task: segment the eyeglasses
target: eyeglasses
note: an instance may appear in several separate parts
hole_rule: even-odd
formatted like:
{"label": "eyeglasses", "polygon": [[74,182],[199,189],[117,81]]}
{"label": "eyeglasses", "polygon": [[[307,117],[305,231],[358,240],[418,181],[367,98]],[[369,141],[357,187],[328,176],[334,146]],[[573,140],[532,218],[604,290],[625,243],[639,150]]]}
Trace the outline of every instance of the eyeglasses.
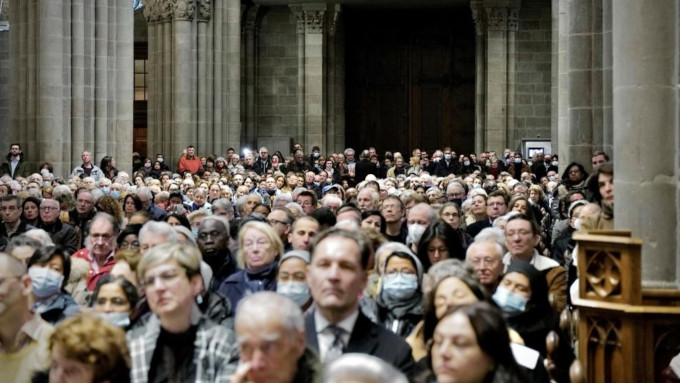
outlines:
{"label": "eyeglasses", "polygon": [[4,207],[0,207],[0,211],[15,211],[19,209],[15,206],[2,206]]}
{"label": "eyeglasses", "polygon": [[146,289],[150,289],[156,287],[157,282],[160,282],[162,286],[166,287],[172,284],[177,280],[180,275],[180,270],[171,270],[169,271],[163,272],[158,275],[154,276],[148,276],[143,279],[143,284]]}
{"label": "eyeglasses", "polygon": [[533,236],[532,235],[534,234],[530,231],[520,230],[521,231],[513,232],[507,232],[506,235],[507,238],[513,238],[518,235],[521,237]]}
{"label": "eyeglasses", "polygon": [[484,258],[475,258],[470,260],[469,263],[475,266],[483,265],[491,266],[495,266],[499,261],[499,259],[495,259],[488,257]]}
{"label": "eyeglasses", "polygon": [[51,211],[56,211],[60,210],[59,208],[55,207],[40,207],[39,210],[44,212]]}

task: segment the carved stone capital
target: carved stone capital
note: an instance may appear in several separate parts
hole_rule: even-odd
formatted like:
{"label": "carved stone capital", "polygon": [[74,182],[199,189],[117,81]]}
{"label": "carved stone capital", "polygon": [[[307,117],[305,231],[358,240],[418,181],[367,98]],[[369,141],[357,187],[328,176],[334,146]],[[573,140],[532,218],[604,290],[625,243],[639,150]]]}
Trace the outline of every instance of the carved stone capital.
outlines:
{"label": "carved stone capital", "polygon": [[257,22],[257,18],[259,10],[260,5],[254,5],[249,7],[243,14],[243,21],[242,23],[244,32],[249,33],[253,33],[255,30]]}
{"label": "carved stone capital", "polygon": [[489,31],[502,31],[507,30],[507,16],[508,10],[504,7],[497,8],[486,8],[487,18],[487,27]]}
{"label": "carved stone capital", "polygon": [[212,0],[197,0],[197,4],[198,8],[197,17],[198,21],[207,21],[211,18],[212,8]]}
{"label": "carved stone capital", "polygon": [[195,12],[195,6],[193,0],[175,0],[174,7],[174,19],[181,20],[189,20],[193,19]]}
{"label": "carved stone capital", "polygon": [[486,17],[484,8],[480,5],[473,2],[471,2],[471,8],[473,19],[475,25],[476,33],[479,35],[484,35],[487,25],[486,21]]}
{"label": "carved stone capital", "polygon": [[9,21],[9,11],[10,1],[6,0],[2,2],[2,6],[0,8],[0,21]]}
{"label": "carved stone capital", "polygon": [[519,8],[508,8],[507,25],[508,31],[516,31],[518,30],[519,18]]}
{"label": "carved stone capital", "polygon": [[297,33],[323,33],[324,29],[324,24],[326,12],[326,4],[305,4],[303,5],[294,5],[289,6],[295,17],[297,22]]}

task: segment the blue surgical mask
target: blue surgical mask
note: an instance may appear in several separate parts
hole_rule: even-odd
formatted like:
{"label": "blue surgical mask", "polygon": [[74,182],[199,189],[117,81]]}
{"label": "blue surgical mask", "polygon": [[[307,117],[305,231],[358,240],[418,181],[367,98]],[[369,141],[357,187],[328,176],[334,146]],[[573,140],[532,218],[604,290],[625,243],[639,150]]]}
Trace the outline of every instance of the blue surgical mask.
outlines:
{"label": "blue surgical mask", "polygon": [[114,190],[110,192],[110,196],[114,198],[114,199],[118,199],[120,196],[120,191],[116,190]]}
{"label": "blue surgical mask", "polygon": [[191,232],[192,230],[192,234],[196,240],[197,236],[198,238],[198,233],[199,229],[194,227],[192,227]]}
{"label": "blue surgical mask", "polygon": [[514,161],[514,163],[518,164],[521,163],[521,158],[515,158]]}
{"label": "blue surgical mask", "polygon": [[446,161],[450,161],[451,160],[451,156],[450,154],[446,154],[445,153],[444,158]]}
{"label": "blue surgical mask", "polygon": [[470,166],[470,161],[464,161],[464,166]]}
{"label": "blue surgical mask", "polygon": [[279,282],[277,285],[277,293],[294,301],[297,305],[301,307],[310,300],[310,291],[308,285],[304,282],[299,282],[291,281],[289,282]]}
{"label": "blue surgical mask", "polygon": [[509,290],[499,285],[496,290],[492,297],[492,298],[502,311],[508,314],[515,314],[520,313],[525,311],[528,299]]}
{"label": "blue surgical mask", "polygon": [[104,195],[109,195],[110,193],[110,188],[106,187],[103,187],[100,189]]}
{"label": "blue surgical mask", "polygon": [[97,312],[96,316],[107,321],[107,322],[121,328],[125,328],[130,325],[129,312]]}
{"label": "blue surgical mask", "polygon": [[64,276],[56,271],[46,267],[30,267],[28,273],[32,282],[32,290],[34,295],[39,298],[46,298],[57,294],[61,289],[62,283],[64,279]]}
{"label": "blue surgical mask", "polygon": [[382,293],[385,294],[385,298],[394,301],[404,301],[414,296],[418,288],[418,277],[414,274],[405,274],[399,273],[394,275],[384,275],[382,279]]}

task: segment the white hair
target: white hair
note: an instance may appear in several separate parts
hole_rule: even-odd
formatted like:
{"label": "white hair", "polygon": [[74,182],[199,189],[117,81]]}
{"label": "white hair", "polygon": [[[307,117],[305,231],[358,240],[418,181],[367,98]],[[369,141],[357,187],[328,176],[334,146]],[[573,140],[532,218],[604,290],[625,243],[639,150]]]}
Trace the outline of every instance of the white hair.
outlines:
{"label": "white hair", "polygon": [[304,330],[304,321],[303,314],[299,306],[291,300],[274,292],[268,291],[263,291],[247,295],[238,303],[236,311],[235,323],[237,327],[244,321],[252,326],[272,319],[280,321],[281,325],[292,335]]}
{"label": "white hair", "polygon": [[357,382],[364,382],[368,381],[378,383],[407,383],[408,381],[405,375],[390,364],[374,356],[361,353],[349,353],[343,355],[326,367],[324,383]]}

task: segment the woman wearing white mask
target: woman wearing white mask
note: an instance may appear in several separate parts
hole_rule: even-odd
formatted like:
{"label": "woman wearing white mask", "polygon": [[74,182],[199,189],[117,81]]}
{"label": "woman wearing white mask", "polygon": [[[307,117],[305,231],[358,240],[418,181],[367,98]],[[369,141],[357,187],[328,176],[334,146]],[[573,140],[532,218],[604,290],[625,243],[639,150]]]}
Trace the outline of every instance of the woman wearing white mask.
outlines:
{"label": "woman wearing white mask", "polygon": [[386,328],[403,337],[408,336],[422,317],[422,296],[421,285],[423,273],[423,267],[417,257],[411,251],[396,251],[386,257],[380,284],[380,291],[376,299],[378,310],[378,321]]}
{"label": "woman wearing white mask", "polygon": [[43,319],[49,323],[55,324],[80,312],[79,307],[69,293],[64,290],[70,274],[71,264],[69,255],[58,246],[51,245],[40,248],[34,252],[28,262],[28,273],[32,282],[32,292],[35,302],[33,306],[34,312],[40,314]]}
{"label": "woman wearing white mask", "polygon": [[306,281],[306,269],[310,262],[310,256],[309,252],[302,250],[292,250],[284,254],[279,262],[279,266],[277,276],[277,287],[276,292],[294,301],[300,307],[303,312],[307,311],[313,302],[308,285]]}
{"label": "woman wearing white mask", "polygon": [[121,277],[114,277],[110,275],[106,275],[99,280],[91,298],[90,303],[97,315],[112,324],[124,329],[129,329],[131,313],[135,308],[139,300],[139,296],[136,287],[129,281]]}

